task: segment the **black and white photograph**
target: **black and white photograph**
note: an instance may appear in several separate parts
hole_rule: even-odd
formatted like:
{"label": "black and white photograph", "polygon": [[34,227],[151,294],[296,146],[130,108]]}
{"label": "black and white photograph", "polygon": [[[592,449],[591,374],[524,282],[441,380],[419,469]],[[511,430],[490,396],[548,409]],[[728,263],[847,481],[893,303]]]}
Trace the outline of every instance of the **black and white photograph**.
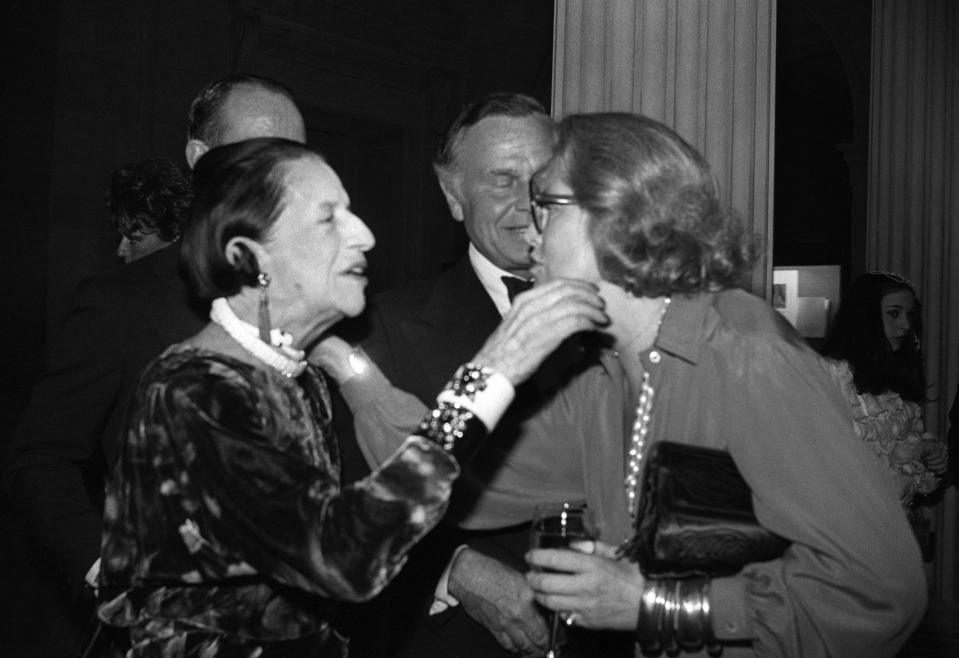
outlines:
{"label": "black and white photograph", "polygon": [[0,366],[0,656],[7,658],[633,658],[647,656],[945,658],[959,648],[959,1],[933,0],[8,0],[2,11],[5,219],[2,223],[5,316]]}

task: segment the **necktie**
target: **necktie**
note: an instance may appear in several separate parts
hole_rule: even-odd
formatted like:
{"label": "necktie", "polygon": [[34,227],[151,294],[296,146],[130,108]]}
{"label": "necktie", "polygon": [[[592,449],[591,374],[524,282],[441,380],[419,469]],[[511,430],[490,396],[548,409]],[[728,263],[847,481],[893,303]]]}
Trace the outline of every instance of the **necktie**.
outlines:
{"label": "necktie", "polygon": [[516,295],[528,290],[533,286],[533,282],[513,276],[504,276],[500,278],[506,287],[509,300],[512,303]]}

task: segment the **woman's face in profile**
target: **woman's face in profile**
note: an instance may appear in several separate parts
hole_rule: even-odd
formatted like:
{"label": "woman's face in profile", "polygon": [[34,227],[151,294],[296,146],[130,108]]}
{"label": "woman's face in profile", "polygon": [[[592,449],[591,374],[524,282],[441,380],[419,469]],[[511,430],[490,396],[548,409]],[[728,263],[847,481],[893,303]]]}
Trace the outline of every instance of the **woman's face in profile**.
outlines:
{"label": "woman's face in profile", "polygon": [[545,195],[539,210],[543,232],[539,233],[532,224],[528,229],[527,238],[532,248],[533,269],[532,273],[537,285],[556,279],[575,279],[596,283],[601,279],[593,247],[588,235],[588,214],[578,204],[566,205],[555,205],[548,203],[549,196],[570,197],[573,193],[565,178],[563,161],[555,156],[545,168],[535,175],[532,184],[533,195]]}
{"label": "woman's face in profile", "polygon": [[349,210],[350,200],[335,171],[319,158],[310,157],[288,162],[285,179],[286,191],[283,210],[263,245],[269,254],[269,263],[263,268],[271,276],[270,293],[287,305],[302,307],[305,315],[315,316],[319,320],[336,320],[357,315],[363,310],[365,303],[364,291],[367,284],[365,252],[375,245],[374,237],[362,220]]}
{"label": "woman's face in profile", "polygon": [[909,336],[911,327],[911,317],[915,303],[913,294],[905,289],[886,294],[880,301],[880,306],[885,335],[893,351],[898,351],[901,347],[905,338]]}

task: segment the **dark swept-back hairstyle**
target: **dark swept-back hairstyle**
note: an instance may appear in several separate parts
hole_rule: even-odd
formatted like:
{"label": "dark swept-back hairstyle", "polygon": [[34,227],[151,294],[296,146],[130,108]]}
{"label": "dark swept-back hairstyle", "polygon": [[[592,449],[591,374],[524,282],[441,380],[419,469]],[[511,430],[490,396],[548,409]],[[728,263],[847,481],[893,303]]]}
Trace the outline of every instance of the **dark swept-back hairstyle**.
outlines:
{"label": "dark swept-back hairstyle", "polygon": [[468,129],[487,117],[496,116],[504,116],[517,118],[532,117],[542,120],[544,124],[552,129],[554,124],[541,103],[528,95],[517,93],[495,92],[467,105],[452,122],[448,128],[434,158],[434,169],[438,173],[448,170],[455,162],[458,149]]}
{"label": "dark swept-back hairstyle", "polygon": [[203,87],[191,103],[187,117],[187,140],[194,139],[204,142],[211,147],[219,146],[224,128],[222,109],[230,93],[235,89],[242,86],[258,87],[286,97],[295,104],[291,91],[279,82],[265,77],[246,74],[234,74],[216,78]]}
{"label": "dark swept-back hairstyle", "polygon": [[122,236],[129,238],[135,233],[156,234],[165,242],[173,242],[180,237],[187,219],[193,195],[193,189],[190,180],[173,160],[162,157],[152,157],[139,162],[125,164],[112,174],[107,193],[107,202],[112,224]]}
{"label": "dark swept-back hairstyle", "polygon": [[754,263],[757,255],[757,242],[730,213],[721,208],[716,181],[703,157],[670,128],[649,118],[630,113],[593,113],[568,115],[559,124],[555,155],[561,158],[567,180],[579,205],[589,214],[589,233],[602,277],[635,295],[648,297],[719,290],[739,285]]}
{"label": "dark swept-back hairstyle", "polygon": [[247,251],[234,265],[228,262],[225,251],[231,238],[243,236],[258,242],[263,242],[285,206],[287,165],[294,161],[311,157],[323,160],[320,154],[301,143],[281,138],[266,137],[247,140],[210,149],[198,162],[194,172],[195,197],[189,222],[184,235],[181,257],[198,297],[205,301],[236,294],[245,286],[256,286],[259,267],[252,252]]}
{"label": "dark swept-back hairstyle", "polygon": [[[882,272],[869,272],[858,277],[846,290],[823,349],[826,356],[847,361],[853,373],[854,386],[861,393],[878,394],[888,390],[898,393],[905,399],[918,402],[925,399],[925,379],[920,340],[922,330],[920,301],[917,291],[911,282],[897,274]],[[910,337],[904,340],[898,351],[893,351],[885,334],[881,302],[886,295],[902,291],[912,293],[914,304],[910,317]]]}

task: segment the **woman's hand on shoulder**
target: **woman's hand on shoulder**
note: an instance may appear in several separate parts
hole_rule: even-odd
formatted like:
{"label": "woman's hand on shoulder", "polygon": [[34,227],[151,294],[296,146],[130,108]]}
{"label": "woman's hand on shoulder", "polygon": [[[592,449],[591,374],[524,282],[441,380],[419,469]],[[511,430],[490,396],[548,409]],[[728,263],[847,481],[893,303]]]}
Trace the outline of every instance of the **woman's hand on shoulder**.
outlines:
{"label": "woman's hand on shoulder", "polygon": [[570,280],[557,280],[534,288],[517,296],[508,312],[473,360],[477,363],[492,368],[505,376],[514,386],[524,381],[537,369],[544,359],[558,347],[563,340],[577,332],[593,330],[608,325],[609,319],[604,310],[605,305],[595,286],[586,282]]}
{"label": "woman's hand on shoulder", "polygon": [[368,370],[373,364],[361,349],[350,344],[338,336],[327,334],[318,341],[309,352],[307,359],[310,364],[321,368],[340,385],[346,381]]}
{"label": "woman's hand on shoulder", "polygon": [[536,600],[547,608],[564,613],[566,618],[573,614],[573,625],[592,629],[635,630],[645,581],[636,564],[623,558],[617,558],[615,549],[607,544],[597,541],[580,543],[575,550],[551,549],[534,549],[527,553],[527,561],[531,566],[545,571],[531,571],[526,574],[527,582],[534,591]]}

